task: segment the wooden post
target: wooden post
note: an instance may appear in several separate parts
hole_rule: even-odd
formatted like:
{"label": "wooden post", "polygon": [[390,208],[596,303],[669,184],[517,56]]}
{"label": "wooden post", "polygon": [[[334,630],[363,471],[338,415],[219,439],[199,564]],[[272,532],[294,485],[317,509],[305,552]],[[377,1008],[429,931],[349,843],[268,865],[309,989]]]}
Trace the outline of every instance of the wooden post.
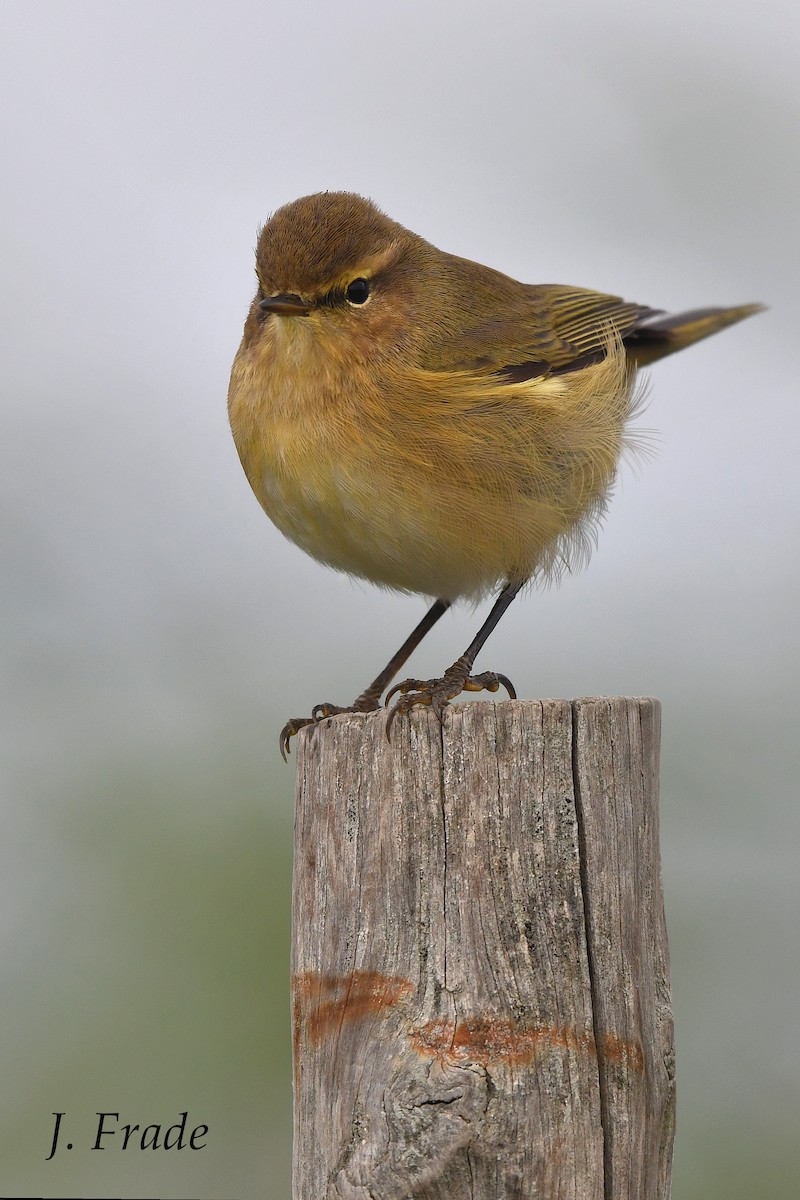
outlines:
{"label": "wooden post", "polygon": [[293,911],[293,1001],[295,1101],[293,1200],[668,1200],[675,1100],[673,1036],[658,841],[659,703],[649,699],[612,698],[464,704],[447,709],[443,727],[424,709],[395,722],[387,742],[384,714],[342,716],[303,731],[299,739]]}

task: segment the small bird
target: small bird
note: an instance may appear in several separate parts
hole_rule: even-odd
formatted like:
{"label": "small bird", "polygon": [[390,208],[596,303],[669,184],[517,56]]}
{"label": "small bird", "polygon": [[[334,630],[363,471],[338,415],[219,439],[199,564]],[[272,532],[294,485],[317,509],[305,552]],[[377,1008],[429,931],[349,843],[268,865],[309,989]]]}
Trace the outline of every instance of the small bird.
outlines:
{"label": "small bird", "polygon": [[408,679],[392,688],[385,703],[399,692],[388,721],[418,705],[429,705],[440,718],[446,704],[464,691],[514,689],[506,675],[471,670],[484,643],[520,589],[584,558],[608,497],[636,402],[636,370],[761,310],[758,304],[703,309],[674,315],[587,289],[557,285],[527,285],[480,264],[441,251],[354,193],[324,192],[298,199],[277,210],[260,231],[256,253],[257,288],[232,370],[227,404],[233,436],[247,478],[263,509],[282,533],[322,563],[390,589],[436,598],[428,612],[380,674],[349,707],[319,703],[308,718],[290,718],[279,735],[284,759],[292,736],[304,726],[341,712],[371,712],[421,640],[457,598],[479,599],[500,589],[489,615],[462,656],[437,679]]}

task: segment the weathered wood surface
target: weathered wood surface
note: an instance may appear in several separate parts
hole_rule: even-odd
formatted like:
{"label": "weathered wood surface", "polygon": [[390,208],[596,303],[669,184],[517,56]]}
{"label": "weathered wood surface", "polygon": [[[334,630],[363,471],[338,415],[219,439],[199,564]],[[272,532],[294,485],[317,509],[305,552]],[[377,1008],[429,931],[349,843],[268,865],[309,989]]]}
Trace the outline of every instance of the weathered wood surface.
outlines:
{"label": "weathered wood surface", "polygon": [[669,1196],[674,1113],[674,1057],[658,840],[659,704],[651,699],[614,699],[464,704],[447,710],[443,728],[427,710],[396,721],[387,742],[384,714],[341,716],[299,736],[293,911],[293,1009],[295,1092],[294,1200],[664,1200]]}

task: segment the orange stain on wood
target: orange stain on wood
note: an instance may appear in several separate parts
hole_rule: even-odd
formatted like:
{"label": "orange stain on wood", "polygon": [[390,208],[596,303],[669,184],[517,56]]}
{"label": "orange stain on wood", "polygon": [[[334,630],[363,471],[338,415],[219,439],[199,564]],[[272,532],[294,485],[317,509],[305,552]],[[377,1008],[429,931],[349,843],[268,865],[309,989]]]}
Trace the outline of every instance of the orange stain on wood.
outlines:
{"label": "orange stain on wood", "polygon": [[[599,1050],[593,1034],[568,1026],[519,1022],[508,1017],[476,1015],[456,1022],[441,1018],[411,1029],[407,1036],[411,1047],[421,1055],[455,1061],[469,1061],[483,1064],[502,1063],[512,1066],[522,1066],[530,1063],[538,1051],[548,1048],[564,1049],[598,1058],[600,1062],[640,1072],[644,1069],[644,1056],[641,1043],[608,1033],[601,1036]],[[292,980],[295,1047],[297,1052],[302,1033],[311,1045],[318,1045],[346,1025],[384,1015],[415,990],[412,982],[401,976],[389,976],[376,971],[355,970],[345,975],[325,975],[314,972],[297,974]]]}
{"label": "orange stain on wood", "polygon": [[594,1052],[594,1040],[591,1035],[579,1034],[573,1027],[519,1023],[510,1018],[476,1016],[456,1023],[442,1019],[431,1022],[413,1032],[411,1038],[412,1045],[421,1053],[454,1059],[475,1061],[485,1064],[500,1061],[513,1065],[520,1065],[530,1062],[539,1047],[552,1046]]}
{"label": "orange stain on wood", "polygon": [[302,1028],[311,1044],[318,1045],[330,1035],[338,1032],[343,1025],[379,1016],[395,1006],[413,990],[413,984],[407,978],[385,975],[379,972],[355,970],[345,975],[324,975],[314,972],[300,973],[292,979],[293,1002],[296,1048]]}
{"label": "orange stain on wood", "polygon": [[442,1019],[430,1022],[412,1031],[410,1038],[411,1045],[421,1054],[453,1060],[477,1062],[486,1065],[502,1062],[515,1067],[529,1064],[539,1050],[547,1048],[567,1049],[626,1066],[637,1071],[643,1070],[643,1052],[638,1042],[628,1042],[614,1035],[602,1037],[599,1055],[593,1035],[568,1026],[520,1023],[505,1017],[476,1016],[456,1023]]}
{"label": "orange stain on wood", "polygon": [[609,1033],[600,1038],[600,1055],[601,1060],[626,1067],[636,1072],[642,1072],[644,1068],[644,1054],[641,1044],[637,1041],[626,1040],[616,1035]]}

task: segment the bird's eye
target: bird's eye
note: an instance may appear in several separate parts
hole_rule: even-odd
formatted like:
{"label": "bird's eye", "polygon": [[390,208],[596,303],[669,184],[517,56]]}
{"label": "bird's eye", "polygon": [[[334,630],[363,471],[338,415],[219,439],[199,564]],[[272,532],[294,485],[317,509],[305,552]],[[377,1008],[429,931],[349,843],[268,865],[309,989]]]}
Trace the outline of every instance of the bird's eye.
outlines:
{"label": "bird's eye", "polygon": [[370,293],[370,287],[368,281],[363,278],[357,278],[350,283],[346,288],[345,295],[348,302],[354,305],[363,305],[369,299]]}

